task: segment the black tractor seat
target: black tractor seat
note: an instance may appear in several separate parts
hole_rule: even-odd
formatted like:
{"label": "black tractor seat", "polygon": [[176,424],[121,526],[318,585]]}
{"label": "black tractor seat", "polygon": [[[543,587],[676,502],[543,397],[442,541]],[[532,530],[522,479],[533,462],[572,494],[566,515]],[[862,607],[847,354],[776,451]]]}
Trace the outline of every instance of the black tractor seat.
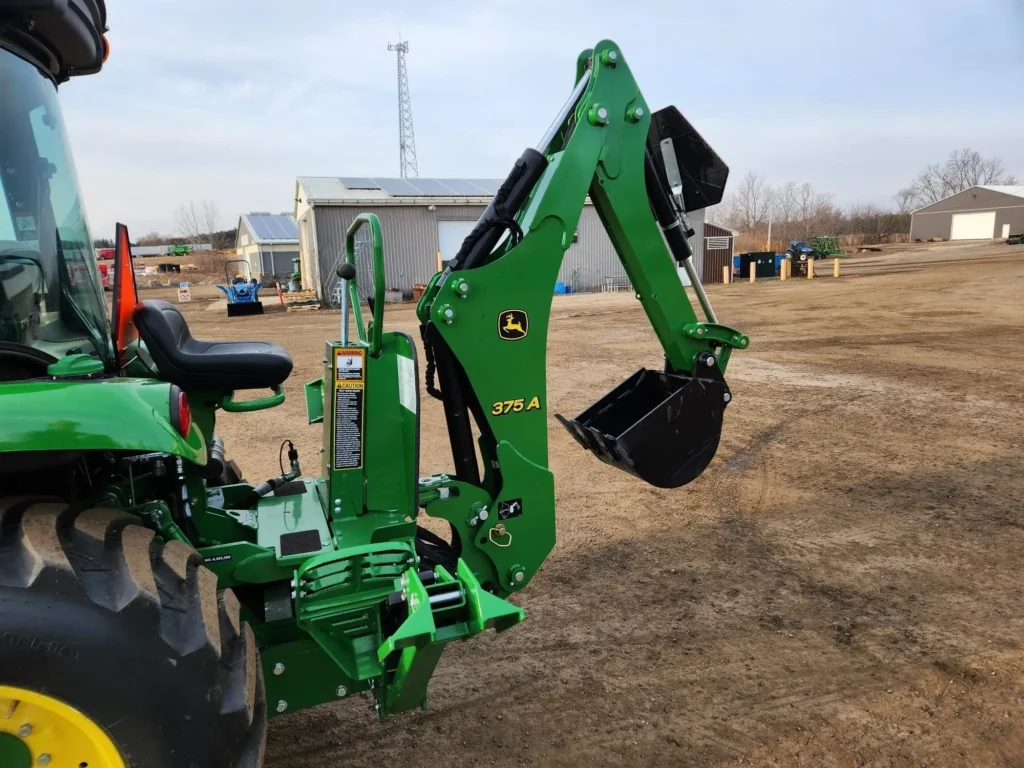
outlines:
{"label": "black tractor seat", "polygon": [[184,317],[174,305],[166,301],[148,300],[142,302],[135,311],[134,319],[141,337],[158,368],[162,378],[187,391],[228,392],[237,390],[271,388],[281,385],[291,373],[293,363],[285,349],[278,344],[256,341],[223,342],[217,341],[200,341],[193,338]]}

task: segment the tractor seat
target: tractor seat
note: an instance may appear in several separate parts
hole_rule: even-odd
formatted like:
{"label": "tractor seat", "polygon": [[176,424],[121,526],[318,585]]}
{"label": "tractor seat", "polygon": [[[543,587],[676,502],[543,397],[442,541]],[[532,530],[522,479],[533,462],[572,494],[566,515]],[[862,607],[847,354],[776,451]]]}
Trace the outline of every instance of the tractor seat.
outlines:
{"label": "tractor seat", "polygon": [[218,341],[200,341],[193,338],[184,317],[174,305],[166,301],[146,300],[136,308],[134,319],[140,335],[159,370],[161,377],[187,391],[227,392],[237,390],[271,388],[281,385],[292,371],[292,360],[284,348],[277,344],[257,341],[222,342]]}

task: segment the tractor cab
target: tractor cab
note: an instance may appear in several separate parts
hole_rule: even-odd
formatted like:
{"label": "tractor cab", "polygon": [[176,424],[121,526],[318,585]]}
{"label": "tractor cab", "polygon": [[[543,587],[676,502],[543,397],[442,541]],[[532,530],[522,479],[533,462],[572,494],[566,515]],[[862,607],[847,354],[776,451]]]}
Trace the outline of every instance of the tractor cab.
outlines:
{"label": "tractor cab", "polygon": [[99,273],[53,79],[38,66],[6,49],[0,49],[0,93],[5,94],[0,110],[0,322],[0,381],[45,374],[46,366],[72,351],[87,354],[106,364],[114,360],[101,278]]}

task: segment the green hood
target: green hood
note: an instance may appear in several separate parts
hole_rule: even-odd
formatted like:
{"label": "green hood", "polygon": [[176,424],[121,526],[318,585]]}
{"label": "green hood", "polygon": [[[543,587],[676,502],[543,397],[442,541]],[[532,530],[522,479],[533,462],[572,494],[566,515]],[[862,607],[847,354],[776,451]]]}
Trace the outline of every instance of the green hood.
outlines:
{"label": "green hood", "polygon": [[172,425],[170,418],[170,384],[153,380],[121,379],[68,381],[56,380],[35,380],[0,385],[0,452],[75,450],[102,450],[170,453],[199,465],[206,464],[206,448],[202,434],[193,425],[187,439],[183,439]]}

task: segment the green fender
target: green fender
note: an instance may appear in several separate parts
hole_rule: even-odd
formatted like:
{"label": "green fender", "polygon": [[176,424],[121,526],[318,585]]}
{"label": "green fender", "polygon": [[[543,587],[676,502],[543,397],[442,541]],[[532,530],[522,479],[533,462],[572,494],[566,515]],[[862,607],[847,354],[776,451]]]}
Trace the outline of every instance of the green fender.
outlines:
{"label": "green fender", "polygon": [[100,380],[39,380],[0,384],[0,453],[32,451],[83,450],[102,450],[169,453],[198,465],[205,465],[207,458],[205,442],[199,430],[193,425],[186,440],[181,437],[171,423],[170,384],[153,380],[120,378]]}

